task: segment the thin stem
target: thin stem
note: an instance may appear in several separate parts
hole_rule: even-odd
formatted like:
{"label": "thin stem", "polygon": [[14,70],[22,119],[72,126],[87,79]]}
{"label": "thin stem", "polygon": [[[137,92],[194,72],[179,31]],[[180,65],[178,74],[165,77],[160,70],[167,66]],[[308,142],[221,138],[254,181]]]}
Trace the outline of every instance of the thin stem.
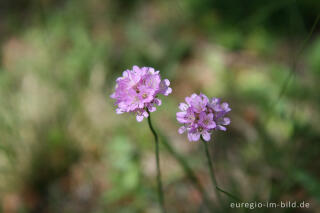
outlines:
{"label": "thin stem", "polygon": [[218,191],[217,186],[217,182],[214,174],[213,165],[210,153],[208,149],[208,146],[206,140],[205,142],[201,136],[202,143],[203,142],[206,155],[208,164],[208,168],[209,170],[212,183],[215,189],[216,194],[218,198],[219,203],[221,203],[222,200],[219,192]]}
{"label": "thin stem", "polygon": [[[270,110],[274,109],[275,106],[279,101],[285,93],[289,85],[292,78],[296,73],[297,65],[300,57],[309,41],[315,30],[320,20],[320,14],[318,14],[312,26],[310,31],[305,39],[302,43],[300,48],[298,49],[297,54],[293,57],[292,58],[293,60],[289,70],[291,70],[288,75],[284,82],[284,83],[280,91],[276,100],[271,106],[269,109]],[[270,117],[269,115],[268,120]]]}
{"label": "thin stem", "polygon": [[203,200],[205,204],[211,212],[212,212],[214,208],[213,207],[210,201],[209,197],[201,184],[197,178],[194,172],[182,155],[180,155],[168,141],[168,140],[164,134],[161,134],[161,130],[160,132],[160,136],[162,139],[162,143],[164,146],[168,151],[177,161],[181,166],[185,173],[189,179],[194,185],[201,194],[203,198]]}
{"label": "thin stem", "polygon": [[155,142],[155,154],[156,158],[157,176],[157,182],[158,196],[161,208],[161,210],[163,213],[167,213],[166,212],[164,205],[164,198],[162,185],[161,176],[160,164],[159,151],[159,145],[158,136],[152,125],[151,119],[151,115],[149,111],[147,110],[148,114],[149,112],[148,121],[149,127],[154,136]]}
{"label": "thin stem", "polygon": [[231,198],[236,201],[241,201],[241,200],[230,193],[222,189],[217,186],[216,185],[216,189],[221,192],[225,194]]}
{"label": "thin stem", "polygon": [[219,202],[221,203],[222,199],[219,192],[221,192],[228,196],[229,197],[237,201],[239,201],[241,200],[235,197],[235,196],[228,192],[222,189],[218,186],[217,181],[215,177],[212,160],[208,147],[208,142],[204,141],[202,137],[201,136],[202,143],[203,141],[205,151],[208,164],[208,168],[210,173],[210,178],[211,176],[212,183],[215,189]]}

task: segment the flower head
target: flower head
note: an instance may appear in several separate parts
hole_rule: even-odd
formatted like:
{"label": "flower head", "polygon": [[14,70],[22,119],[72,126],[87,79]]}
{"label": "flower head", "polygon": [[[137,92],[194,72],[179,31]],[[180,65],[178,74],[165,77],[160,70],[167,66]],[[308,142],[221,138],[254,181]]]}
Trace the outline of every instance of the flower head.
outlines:
{"label": "flower head", "polygon": [[227,131],[225,126],[230,124],[230,119],[224,116],[231,110],[227,102],[221,103],[219,98],[212,98],[210,101],[207,96],[203,94],[193,94],[189,97],[185,98],[186,103],[180,103],[179,108],[181,111],[176,113],[177,120],[184,125],[179,128],[178,132],[182,134],[187,130],[189,141],[198,141],[202,137],[206,141],[210,141],[212,131],[217,130]]}
{"label": "flower head", "polygon": [[156,106],[161,104],[161,100],[157,98],[160,93],[166,96],[170,94],[172,90],[169,86],[171,82],[167,79],[161,80],[160,76],[159,71],[155,71],[155,69],[150,67],[144,67],[140,68],[137,66],[133,66],[132,70],[128,70],[124,71],[122,77],[120,77],[116,80],[116,84],[115,91],[110,97],[116,100],[115,104],[119,107],[115,110],[117,114],[121,114],[127,112],[135,113],[137,121],[141,122],[144,118],[149,116],[148,110],[150,112],[156,111]]}

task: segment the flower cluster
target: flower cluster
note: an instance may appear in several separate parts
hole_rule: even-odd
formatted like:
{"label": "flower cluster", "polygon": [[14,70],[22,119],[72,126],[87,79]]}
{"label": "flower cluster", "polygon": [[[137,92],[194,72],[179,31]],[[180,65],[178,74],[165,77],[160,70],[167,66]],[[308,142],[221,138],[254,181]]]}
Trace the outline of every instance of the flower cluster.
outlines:
{"label": "flower cluster", "polygon": [[123,72],[123,76],[118,78],[116,81],[116,85],[115,92],[111,96],[111,98],[115,99],[118,107],[116,110],[117,114],[121,114],[125,112],[132,112],[136,114],[136,118],[138,122],[142,121],[144,117],[148,117],[150,112],[156,111],[156,105],[161,105],[161,101],[158,97],[158,94],[162,94],[166,96],[170,94],[172,90],[169,86],[171,82],[167,79],[161,80],[160,76],[159,71],[155,71],[155,69],[150,67],[144,67],[140,68],[137,66],[133,66],[132,70],[127,70]]}
{"label": "flower cluster", "polygon": [[182,135],[186,130],[188,133],[188,137],[189,141],[198,141],[201,135],[205,141],[210,141],[212,130],[219,130],[226,131],[225,125],[230,125],[230,119],[224,116],[231,110],[228,103],[223,102],[221,104],[220,99],[216,98],[209,100],[207,96],[203,94],[197,95],[198,94],[193,94],[185,99],[186,103],[180,103],[179,107],[181,111],[176,114],[178,121],[184,125],[177,131]]}

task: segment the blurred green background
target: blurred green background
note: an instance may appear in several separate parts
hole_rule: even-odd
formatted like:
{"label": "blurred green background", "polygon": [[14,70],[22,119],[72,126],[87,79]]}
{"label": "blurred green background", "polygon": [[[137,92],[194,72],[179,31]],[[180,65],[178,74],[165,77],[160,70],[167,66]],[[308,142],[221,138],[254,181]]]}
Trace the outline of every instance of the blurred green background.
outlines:
{"label": "blurred green background", "polygon": [[[218,207],[207,169],[202,144],[187,142],[187,135],[178,135],[177,130],[179,125],[175,118],[178,104],[194,92],[202,92],[211,97],[220,97],[231,104],[231,125],[227,132],[216,132],[210,145],[219,186],[245,201],[303,201],[311,203],[309,209],[257,209],[258,212],[320,212],[320,24],[314,25],[320,10],[320,0],[245,0],[241,1],[223,0],[149,0],[1,0],[0,7],[0,212],[9,213],[21,212],[98,213],[106,212],[117,213],[159,212],[155,178],[154,141],[146,121],[138,123],[133,115],[116,115],[113,101],[109,97],[114,88],[116,78],[133,65],[150,66],[160,70],[162,77],[170,79],[173,91],[169,97],[161,97],[163,104],[152,115],[156,128],[191,167],[210,197],[214,206]],[[204,205],[201,194],[189,179],[176,158],[161,144],[161,166],[167,212],[209,212]],[[248,209],[230,209],[229,197],[222,196],[225,201],[220,206],[222,212],[248,212]]]}

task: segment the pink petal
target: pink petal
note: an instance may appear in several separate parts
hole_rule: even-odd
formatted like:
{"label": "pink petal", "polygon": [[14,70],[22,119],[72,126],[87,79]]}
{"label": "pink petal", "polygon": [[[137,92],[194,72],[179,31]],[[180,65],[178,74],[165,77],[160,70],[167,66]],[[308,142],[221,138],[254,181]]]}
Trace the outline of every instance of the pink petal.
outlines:
{"label": "pink petal", "polygon": [[170,85],[170,81],[168,79],[164,79],[164,82],[166,86],[169,86]]}
{"label": "pink petal", "polygon": [[183,111],[186,111],[187,110],[189,106],[188,105],[184,103],[180,103],[179,105],[179,109]]}
{"label": "pink petal", "polygon": [[197,132],[193,134],[192,133],[192,137],[193,141],[198,141],[200,138],[200,134],[201,133]]}
{"label": "pink petal", "polygon": [[117,114],[121,114],[125,112],[121,109],[119,107],[118,109],[117,107],[116,112]]}
{"label": "pink petal", "polygon": [[222,126],[223,125],[218,125],[217,128],[218,129],[222,131],[226,131],[226,127]]}
{"label": "pink petal", "polygon": [[136,118],[137,121],[140,122],[144,119],[144,116],[140,115],[137,115]]}
{"label": "pink petal", "polygon": [[178,131],[179,134],[183,134],[186,130],[186,128],[187,127],[183,126],[179,128]]}
{"label": "pink petal", "polygon": [[203,131],[202,134],[203,139],[206,141],[210,141],[211,137],[210,133],[206,131]]}

